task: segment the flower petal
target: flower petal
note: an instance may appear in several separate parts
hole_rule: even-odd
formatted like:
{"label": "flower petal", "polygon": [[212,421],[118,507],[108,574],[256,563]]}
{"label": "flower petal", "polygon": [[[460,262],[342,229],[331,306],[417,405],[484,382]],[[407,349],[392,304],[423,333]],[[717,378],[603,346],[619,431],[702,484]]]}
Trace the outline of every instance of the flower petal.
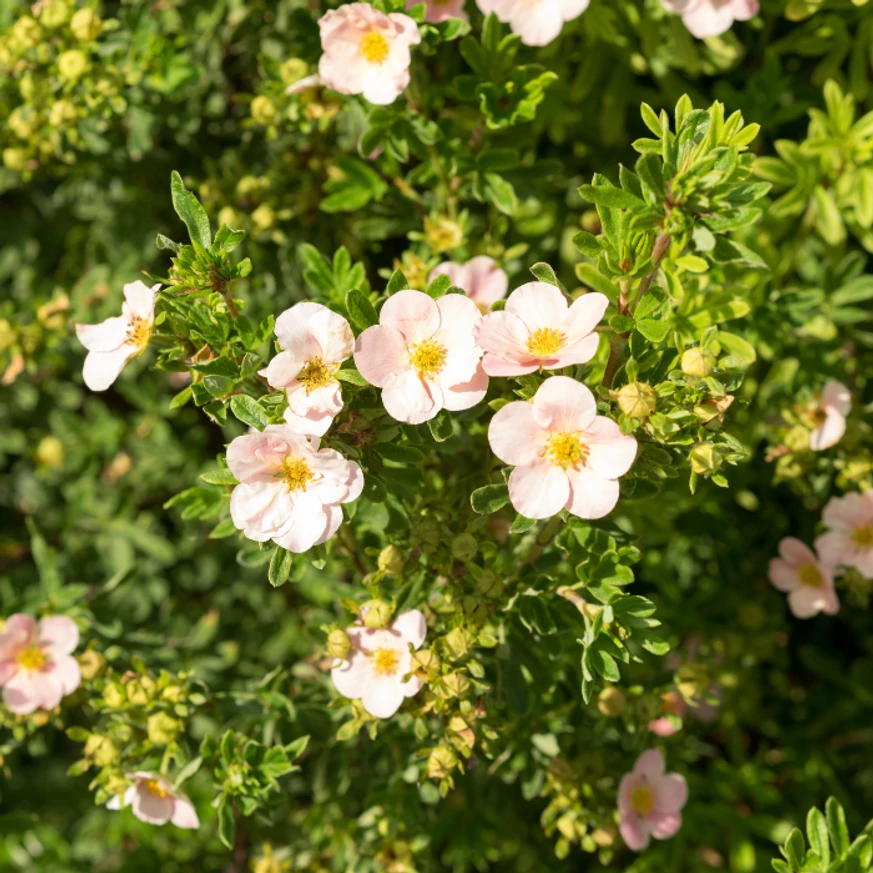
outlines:
{"label": "flower petal", "polygon": [[688,787],[685,777],[677,773],[666,773],[657,784],[657,810],[663,814],[671,814],[679,812],[687,802],[688,794]]}
{"label": "flower petal", "polygon": [[360,334],[355,345],[354,358],[357,369],[369,383],[378,387],[384,387],[385,382],[410,369],[409,353],[406,341],[401,333],[393,327],[377,325],[368,328]]}
{"label": "flower petal", "polygon": [[38,637],[39,645],[44,648],[55,658],[72,653],[79,644],[79,631],[74,621],[66,615],[45,616],[39,623]]}
{"label": "flower petal", "polygon": [[531,282],[521,286],[512,292],[507,300],[505,311],[517,316],[524,324],[530,334],[542,328],[561,329],[568,312],[568,303],[561,291],[556,286],[542,282]]}
{"label": "flower petal", "polygon": [[789,592],[795,589],[801,584],[797,575],[796,566],[780,559],[771,559],[769,563],[768,574],[771,582],[779,591]]}
{"label": "flower petal", "polygon": [[483,400],[488,391],[489,379],[480,362],[472,377],[468,380],[447,386],[443,384],[441,388],[443,397],[444,408],[451,411],[458,411],[471,408]]}
{"label": "flower petal", "polygon": [[430,338],[439,330],[441,322],[440,311],[435,301],[426,294],[415,290],[402,290],[389,297],[380,311],[380,326],[396,329],[409,346]]}
{"label": "flower petal", "polygon": [[387,413],[397,420],[409,424],[420,424],[435,417],[443,407],[443,397],[439,388],[434,382],[423,380],[413,370],[407,370],[387,380],[383,386],[382,401]]}
{"label": "flower petal", "polygon": [[427,630],[426,620],[424,614],[418,610],[412,609],[400,614],[391,625],[391,630],[399,634],[404,644],[411,643],[414,649],[418,649],[425,639]]}
{"label": "flower petal", "polygon": [[584,467],[578,469],[570,468],[568,474],[570,485],[570,493],[566,506],[570,513],[584,519],[597,519],[605,516],[614,509],[619,497],[619,486],[617,480],[604,478],[590,468]]}
{"label": "flower petal", "polygon": [[107,319],[98,324],[76,324],[75,328],[78,339],[87,350],[101,352],[112,351],[126,342],[129,325],[129,320],[121,316],[116,316]]}
{"label": "flower petal", "polygon": [[816,556],[811,549],[798,539],[794,537],[784,537],[779,544],[779,553],[784,560],[798,567],[807,564],[816,563]]}
{"label": "flower petal", "polygon": [[532,403],[524,401],[513,401],[502,407],[493,417],[489,425],[488,438],[492,451],[504,463],[515,466],[532,464],[543,456],[549,434],[536,420]]}
{"label": "flower petal", "polygon": [[852,405],[851,394],[848,388],[840,382],[833,380],[829,380],[823,388],[821,403],[826,410],[832,409],[834,412],[843,417],[849,415]]}
{"label": "flower petal", "polygon": [[173,811],[170,822],[179,828],[190,829],[196,829],[200,827],[200,822],[195,808],[188,798],[176,796]]}
{"label": "flower petal", "polygon": [[131,315],[147,321],[151,324],[154,320],[154,312],[157,292],[160,287],[160,283],[150,287],[140,280],[136,280],[132,283],[128,283],[123,286],[123,291],[127,307]]}
{"label": "flower petal", "polygon": [[648,749],[637,758],[633,771],[636,775],[643,776],[651,783],[655,783],[663,776],[665,769],[665,760],[663,755],[659,750],[653,749]]}
{"label": "flower petal", "polygon": [[104,352],[91,351],[86,357],[83,367],[83,379],[87,387],[93,391],[103,391],[109,388],[117,378],[128,361],[139,351],[132,346],[125,343],[112,351]]}
{"label": "flower petal", "polygon": [[540,425],[550,431],[561,433],[577,433],[587,430],[595,421],[597,406],[592,392],[583,384],[566,376],[552,376],[542,383],[533,399],[534,416]]}
{"label": "flower petal", "polygon": [[152,793],[143,786],[138,786],[131,804],[133,814],[140,820],[146,823],[156,825],[165,825],[173,815],[175,804],[175,798],[171,795],[160,797]]}
{"label": "flower petal", "polygon": [[589,292],[576,299],[570,306],[563,324],[563,332],[567,339],[568,344],[574,344],[585,338],[593,332],[602,319],[609,304],[609,300],[604,294],[597,292]]}
{"label": "flower petal", "polygon": [[556,515],[566,505],[570,492],[568,477],[564,470],[546,461],[536,462],[515,467],[509,479],[509,495],[513,506],[523,516],[530,519],[541,519]]}
{"label": "flower petal", "polygon": [[363,708],[371,715],[378,718],[389,718],[395,714],[402,704],[406,696],[401,684],[396,676],[385,676],[368,683],[361,697]]}
{"label": "flower petal", "polygon": [[71,694],[78,688],[81,682],[81,674],[80,667],[76,659],[68,655],[64,655],[53,662],[52,667],[50,672],[57,680],[60,684],[62,692],[64,696]]}
{"label": "flower petal", "polygon": [[606,478],[614,479],[627,473],[634,461],[637,449],[637,441],[633,436],[622,434],[618,425],[610,419],[602,416],[596,416],[594,420],[586,429],[582,438],[589,452],[586,463],[594,472]]}

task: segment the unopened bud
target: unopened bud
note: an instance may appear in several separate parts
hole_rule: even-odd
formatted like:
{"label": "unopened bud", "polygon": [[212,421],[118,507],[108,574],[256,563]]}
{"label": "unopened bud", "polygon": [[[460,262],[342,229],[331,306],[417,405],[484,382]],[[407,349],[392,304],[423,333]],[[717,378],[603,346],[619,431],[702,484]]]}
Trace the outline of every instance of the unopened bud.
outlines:
{"label": "unopened bud", "polygon": [[393,611],[390,605],[379,599],[373,599],[364,603],[361,609],[361,615],[363,623],[366,627],[375,628],[383,628],[387,626],[391,619]]}
{"label": "unopened bud", "polygon": [[106,685],[103,692],[104,705],[111,709],[115,709],[124,706],[127,702],[127,696],[125,687],[119,683],[114,682]]}
{"label": "unopened bud", "polygon": [[81,41],[88,41],[95,40],[100,34],[102,30],[102,22],[98,14],[92,10],[87,8],[77,11],[73,16],[70,23],[70,30],[77,39]]}
{"label": "unopened bud", "polygon": [[5,148],[2,154],[4,164],[9,170],[21,171],[27,168],[27,154],[24,149],[16,148]]}
{"label": "unopened bud", "polygon": [[449,777],[459,763],[459,759],[453,750],[449,746],[441,745],[433,749],[428,757],[427,768],[427,774],[429,778],[436,780],[441,780]]}
{"label": "unopened bud", "polygon": [[697,377],[703,377],[711,375],[716,361],[715,355],[710,351],[702,347],[695,347],[684,352],[681,358],[681,367],[682,371],[685,375]]}
{"label": "unopened bud", "polygon": [[40,442],[37,447],[36,454],[36,460],[38,465],[57,470],[62,469],[64,462],[64,447],[60,440],[53,436],[46,436]]}
{"label": "unopened bud", "polygon": [[41,8],[39,14],[39,20],[42,25],[49,28],[57,28],[64,24],[68,19],[70,15],[70,11],[69,4],[64,0],[50,0],[50,2],[44,3]]}
{"label": "unopened bud", "polygon": [[130,680],[126,685],[127,698],[130,703],[135,705],[142,706],[146,705],[154,699],[157,689],[156,683],[149,676],[140,676]]}
{"label": "unopened bud", "polygon": [[291,58],[283,63],[280,68],[280,75],[282,80],[285,85],[291,85],[307,76],[309,72],[309,65],[304,61],[298,58]]}
{"label": "unopened bud", "polygon": [[113,742],[107,737],[97,734],[91,734],[88,738],[86,742],[84,751],[86,756],[92,760],[99,767],[103,767],[110,766],[118,757],[118,750]]}
{"label": "unopened bud", "polygon": [[161,699],[165,700],[172,703],[181,703],[187,698],[187,692],[185,686],[178,684],[171,684],[163,689],[161,693]]}
{"label": "unopened bud", "polygon": [[401,573],[405,562],[405,557],[403,552],[397,547],[393,545],[387,545],[380,553],[377,560],[378,569],[382,572],[389,575],[396,575]]}
{"label": "unopened bud", "polygon": [[270,98],[264,95],[258,95],[252,100],[250,108],[252,117],[255,122],[262,125],[269,125],[275,118],[277,114],[276,106]]}
{"label": "unopened bud", "polygon": [[655,411],[657,403],[657,396],[654,390],[650,385],[640,382],[631,382],[623,387],[613,394],[622,412],[629,417],[635,419],[645,419]]}
{"label": "unopened bud", "polygon": [[147,720],[147,731],[149,741],[156,744],[165,745],[169,745],[173,743],[180,732],[182,728],[182,723],[178,720],[165,713],[159,713],[152,714]]}
{"label": "unopened bud", "polygon": [[433,218],[427,216],[424,220],[424,226],[425,240],[434,252],[448,251],[459,246],[463,243],[463,230],[458,223],[446,217],[440,216]]}
{"label": "unopened bud", "polygon": [[591,834],[592,839],[597,846],[601,848],[609,848],[616,842],[617,832],[614,826],[609,825],[605,827],[596,828]]}
{"label": "unopened bud", "polygon": [[31,48],[36,46],[41,42],[43,35],[42,27],[32,18],[28,16],[23,16],[16,21],[12,28],[12,35],[15,41],[25,48]]}
{"label": "unopened bud", "polygon": [[8,128],[20,139],[25,140],[29,139],[34,131],[34,126],[32,122],[33,113],[28,106],[17,106],[10,114],[7,121]]}
{"label": "unopened bud", "polygon": [[475,556],[478,550],[478,544],[476,538],[469,533],[465,532],[457,535],[451,539],[450,548],[453,557],[461,561],[469,561]]}
{"label": "unopened bud", "polygon": [[711,475],[717,472],[721,465],[721,458],[718,448],[712,443],[704,443],[695,447],[690,454],[689,459],[693,472],[699,475]]}
{"label": "unopened bud", "polygon": [[411,662],[411,671],[430,681],[438,675],[441,662],[437,654],[432,649],[421,649],[412,653]]}
{"label": "unopened bud", "polygon": [[86,680],[92,680],[100,674],[104,668],[106,663],[105,658],[99,653],[93,650],[85,650],[78,658],[82,678]]}
{"label": "unopened bud", "polygon": [[339,629],[335,629],[330,632],[328,636],[326,648],[329,655],[336,659],[345,660],[351,648],[351,641],[346,631]]}
{"label": "unopened bud", "polygon": [[600,712],[605,716],[611,718],[616,718],[622,715],[626,708],[626,700],[625,696],[621,690],[612,686],[603,689],[599,695],[597,701],[597,705]]}
{"label": "unopened bud", "polygon": [[64,79],[72,81],[80,77],[87,70],[88,62],[85,53],[79,50],[70,50],[64,52],[59,55],[57,61],[60,75]]}
{"label": "unopened bud", "polygon": [[253,224],[257,230],[262,231],[270,229],[275,223],[275,212],[268,204],[262,204],[253,211],[250,217]]}

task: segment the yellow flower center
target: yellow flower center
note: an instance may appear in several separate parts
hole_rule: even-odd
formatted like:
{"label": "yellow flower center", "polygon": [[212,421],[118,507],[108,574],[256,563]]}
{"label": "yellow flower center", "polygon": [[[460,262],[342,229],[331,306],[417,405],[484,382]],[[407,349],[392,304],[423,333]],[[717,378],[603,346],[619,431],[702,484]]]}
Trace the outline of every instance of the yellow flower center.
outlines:
{"label": "yellow flower center", "polygon": [[305,364],[297,376],[297,380],[303,384],[306,390],[307,395],[317,389],[325,386],[334,380],[331,368],[323,362],[321,358],[314,358]]}
{"label": "yellow flower center", "polygon": [[446,363],[447,349],[431,338],[411,347],[410,363],[412,367],[418,371],[419,376],[428,377],[435,375],[441,371]]}
{"label": "yellow flower center", "polygon": [[382,647],[373,652],[371,656],[374,671],[377,675],[382,676],[392,675],[396,673],[399,663],[399,659],[396,652],[392,648]]}
{"label": "yellow flower center", "polygon": [[381,64],[386,60],[389,50],[388,42],[384,36],[374,31],[371,31],[365,35],[361,41],[359,46],[361,54],[368,62],[376,64]]}
{"label": "yellow flower center", "polygon": [[144,782],[144,787],[147,792],[159,798],[166,798],[170,793],[163,788],[159,780],[155,779],[149,779]]}
{"label": "yellow flower center", "polygon": [[532,355],[539,356],[548,356],[553,354],[559,350],[564,343],[564,337],[558,329],[550,328],[540,328],[530,335],[527,341],[527,349]]}
{"label": "yellow flower center", "polygon": [[868,548],[873,546],[873,525],[867,525],[867,526],[859,528],[853,531],[852,538],[856,545],[862,548]]}
{"label": "yellow flower center", "polygon": [[21,668],[29,670],[39,670],[45,665],[46,661],[45,655],[39,648],[31,647],[20,652],[16,658],[16,662]]}
{"label": "yellow flower center", "polygon": [[653,809],[655,800],[653,792],[649,786],[646,785],[634,788],[631,799],[631,805],[636,812],[641,815],[648,815]]}
{"label": "yellow flower center", "polygon": [[587,449],[575,435],[563,433],[557,433],[552,436],[546,444],[545,454],[550,462],[565,469],[572,467],[585,460],[588,453]]}
{"label": "yellow flower center", "polygon": [[823,584],[823,580],[820,572],[816,566],[812,564],[807,564],[800,568],[798,572],[798,577],[801,583],[805,586],[817,588]]}
{"label": "yellow flower center", "polygon": [[302,459],[287,456],[278,475],[284,482],[290,491],[305,490],[308,483],[314,476],[307,462]]}
{"label": "yellow flower center", "polygon": [[133,317],[127,330],[127,342],[139,348],[143,348],[148,344],[152,330],[148,320],[137,317]]}

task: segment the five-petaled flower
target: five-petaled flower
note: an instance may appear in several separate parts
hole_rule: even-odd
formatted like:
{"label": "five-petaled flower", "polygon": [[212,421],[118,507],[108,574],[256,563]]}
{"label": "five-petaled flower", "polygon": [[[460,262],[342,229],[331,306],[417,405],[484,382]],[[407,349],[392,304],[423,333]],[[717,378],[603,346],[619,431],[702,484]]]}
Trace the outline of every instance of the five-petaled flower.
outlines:
{"label": "five-petaled flower", "polygon": [[473,300],[459,294],[447,294],[435,301],[425,294],[414,290],[402,290],[387,299],[380,312],[380,324],[369,327],[358,338],[355,350],[355,363],[361,374],[372,384],[382,389],[382,401],[389,414],[397,420],[412,424],[419,424],[435,417],[443,408],[453,411],[468,409],[480,401],[487,392],[488,378],[481,366],[482,351],[474,340],[474,330],[483,317]]}
{"label": "five-petaled flower", "polygon": [[138,280],[123,286],[125,301],[122,307],[122,315],[108,318],[99,324],[76,324],[77,337],[89,352],[84,362],[83,378],[89,389],[102,392],[112,385],[128,361],[142,352],[148,344],[154,326],[156,293],[161,285],[157,284],[150,288]]}
{"label": "five-petaled flower", "polygon": [[227,448],[227,462],[230,470],[239,481],[231,496],[230,510],[233,522],[248,538],[257,542],[272,541],[289,551],[300,553],[326,541],[338,530],[343,518],[341,504],[356,500],[363,487],[363,475],[359,464],[347,460],[334,450],[319,447],[319,440],[299,434],[288,424],[267,426],[262,433],[251,433],[235,438]]}
{"label": "five-petaled flower", "polygon": [[683,22],[692,35],[700,39],[717,36],[729,30],[735,21],[747,21],[759,13],[759,0],[661,0],[666,11],[682,16]]}
{"label": "five-petaled flower", "polygon": [[493,11],[499,20],[510,25],[513,32],[519,36],[524,44],[531,46],[544,46],[557,38],[561,31],[564,23],[577,17],[588,8],[590,0],[512,0],[476,0],[480,10],[486,15]]}
{"label": "five-petaled flower", "polygon": [[557,369],[588,362],[598,350],[598,336],[594,331],[608,307],[608,297],[598,292],[584,294],[568,306],[567,300],[557,287],[543,282],[530,282],[510,293],[504,310],[490,313],[483,318],[477,332],[477,341],[484,351],[483,367],[490,377],[518,376],[544,369]]}
{"label": "five-petaled flower", "polygon": [[820,612],[835,614],[840,607],[834,588],[832,569],[801,541],[790,536],[782,539],[779,545],[780,557],[771,560],[769,566],[769,579],[776,588],[787,593],[790,609],[797,618],[808,618]]}
{"label": "five-petaled flower", "polygon": [[433,269],[429,277],[429,282],[440,275],[447,275],[454,285],[464,290],[467,296],[484,312],[489,311],[493,304],[505,297],[508,289],[508,278],[505,272],[492,258],[483,255],[475,257],[463,264],[452,262],[443,262]]}
{"label": "five-petaled flower", "polygon": [[596,414],[597,408],[593,394],[587,387],[569,377],[553,376],[543,382],[531,402],[518,401],[507,404],[495,414],[489,427],[488,437],[492,450],[503,462],[516,466],[509,478],[509,493],[512,504],[521,515],[535,520],[552,516],[565,508],[573,515],[587,519],[601,518],[613,509],[619,497],[618,477],[627,472],[636,456],[637,442],[632,436],[622,434],[614,421]]}
{"label": "five-petaled flower", "polygon": [[368,3],[359,2],[346,4],[328,12],[318,21],[323,52],[319,65],[319,77],[326,86],[343,94],[361,94],[371,103],[383,105],[392,103],[410,83],[410,46],[420,43],[420,35],[416,23],[407,15],[400,13],[385,14],[376,10]]}
{"label": "five-petaled flower", "polygon": [[148,824],[163,825],[169,822],[180,828],[191,829],[199,829],[200,823],[196,810],[189,798],[183,793],[175,789],[170,781],[161,775],[146,771],[137,771],[126,776],[133,784],[126,790],[123,796],[112,797],[107,804],[107,808],[117,810],[130,806],[135,817]]}
{"label": "five-petaled flower", "polygon": [[79,643],[79,632],[73,620],[64,615],[46,616],[37,623],[31,616],[18,613],[9,618],[0,637],[0,684],[3,688],[3,701],[12,712],[24,716],[38,710],[51,710],[58,706],[63,697],[75,691],[81,680],[79,664],[71,654]]}
{"label": "five-petaled flower", "polygon": [[841,566],[856,568],[865,578],[873,578],[873,488],[861,494],[851,493],[839,498],[831,498],[824,508],[822,520],[830,530],[817,538],[815,545],[822,562],[831,569]]}
{"label": "five-petaled flower", "polygon": [[335,375],[341,364],[352,355],[355,338],[346,319],[320,304],[302,301],[284,312],[276,319],[275,332],[281,350],[262,373],[272,387],[285,389],[289,406],[285,413],[285,421],[300,433],[320,436],[324,435],[343,406],[340,384]]}
{"label": "five-petaled flower", "polygon": [[826,383],[819,399],[814,403],[811,411],[814,425],[810,435],[810,447],[814,452],[832,447],[840,441],[846,430],[846,417],[851,409],[851,395],[848,388],[838,381],[831,380]]}
{"label": "five-petaled flower", "polygon": [[333,668],[331,677],[335,687],[340,694],[349,699],[360,699],[365,710],[374,717],[388,718],[395,714],[405,699],[416,694],[422,685],[421,679],[411,673],[411,648],[416,651],[422,644],[427,632],[425,616],[419,610],[411,610],[400,614],[388,628],[351,627],[347,631],[352,647],[350,654],[341,664]]}
{"label": "five-petaled flower", "polygon": [[647,847],[651,837],[658,839],[669,839],[680,829],[682,822],[681,811],[687,800],[688,792],[686,780],[680,773],[665,773],[665,760],[660,751],[649,749],[639,756],[632,771],[621,778],[618,795],[618,805],[621,835],[628,847],[639,852]]}

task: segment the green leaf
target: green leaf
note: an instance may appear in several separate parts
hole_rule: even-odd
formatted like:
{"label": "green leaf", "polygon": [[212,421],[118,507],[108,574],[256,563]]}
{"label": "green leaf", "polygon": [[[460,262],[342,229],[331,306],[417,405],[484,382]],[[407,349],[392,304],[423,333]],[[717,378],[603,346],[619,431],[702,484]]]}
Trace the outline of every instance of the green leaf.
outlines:
{"label": "green leaf", "polygon": [[216,469],[208,471],[200,475],[200,479],[210,484],[221,485],[234,485],[238,484],[238,480],[229,469],[220,467]]}
{"label": "green leaf", "polygon": [[220,252],[229,253],[235,250],[245,237],[245,231],[232,229],[223,223],[217,232],[213,245],[213,250]]}
{"label": "green leaf", "polygon": [[746,370],[756,361],[756,350],[748,341],[737,335],[719,330],[718,341],[724,351],[728,351],[727,355],[719,360],[719,366],[726,370]]}
{"label": "green leaf", "polygon": [[819,185],[814,189],[813,198],[816,207],[815,222],[815,228],[824,240],[831,246],[839,246],[846,240],[846,231],[840,211],[830,191]]}
{"label": "green leaf", "polygon": [[578,231],[573,238],[573,242],[577,249],[583,254],[591,258],[597,258],[603,250],[603,247],[594,235],[585,231]]}
{"label": "green leaf", "polygon": [[498,510],[504,506],[509,502],[509,494],[507,484],[499,485],[488,485],[475,490],[471,495],[471,504],[474,511],[479,514],[489,514]]}
{"label": "green leaf", "polygon": [[162,250],[168,250],[178,254],[181,248],[181,244],[175,242],[159,232],[157,235],[156,242],[157,247]]}
{"label": "green leaf", "polygon": [[451,415],[448,410],[443,410],[436,416],[428,421],[428,425],[432,436],[436,442],[443,442],[450,438],[453,434],[453,423]]}
{"label": "green leaf", "polygon": [[829,797],[826,803],[826,816],[834,854],[838,857],[842,856],[849,849],[849,834],[843,809],[839,802],[833,797]]}
{"label": "green leaf", "polygon": [[635,329],[643,336],[651,342],[656,343],[660,343],[666,338],[670,331],[670,325],[666,322],[653,319],[638,319],[635,324]]}
{"label": "green leaf", "polygon": [[518,207],[518,200],[512,185],[501,176],[489,171],[485,176],[485,198],[501,212],[508,216],[514,215]]}
{"label": "green leaf", "polygon": [[46,597],[51,598],[55,597],[61,588],[61,578],[57,566],[54,552],[48,545],[32,519],[28,517],[26,522],[30,535],[32,556],[37,568],[41,584]]}
{"label": "green leaf", "polygon": [[452,285],[452,279],[446,274],[439,274],[426,286],[426,293],[433,299],[437,299],[443,296]]}
{"label": "green leaf", "polygon": [[334,377],[339,381],[362,387],[368,386],[370,383],[361,375],[359,371],[353,368],[344,368],[334,372]]}
{"label": "green leaf", "polygon": [[392,443],[376,443],[373,448],[381,457],[392,462],[407,465],[411,465],[420,466],[425,462],[425,457],[422,451],[414,447],[406,445],[399,445]]}
{"label": "green leaf", "polygon": [[278,587],[284,584],[289,578],[293,565],[293,553],[281,547],[276,547],[271,558],[268,573],[268,580],[273,587]]}
{"label": "green leaf", "polygon": [[790,833],[785,843],[785,854],[792,871],[801,871],[805,852],[805,845],[803,837],[799,829],[794,828]]}
{"label": "green leaf", "polygon": [[189,385],[173,397],[170,402],[168,408],[171,410],[179,408],[187,404],[191,399],[193,392],[193,388]]}
{"label": "green leaf", "polygon": [[263,430],[269,422],[267,415],[257,401],[247,395],[239,395],[232,396],[230,403],[231,412],[242,422],[259,430]]}
{"label": "green leaf", "polygon": [[599,206],[621,209],[629,209],[633,211],[644,211],[647,207],[645,202],[631,193],[619,188],[606,186],[583,185],[579,187],[578,192],[582,198]]}
{"label": "green leaf", "polygon": [[530,267],[530,271],[538,281],[553,285],[563,290],[563,288],[553,268],[547,263],[543,262],[539,262]]}
{"label": "green leaf", "polygon": [[811,847],[819,857],[826,868],[830,862],[830,850],[827,824],[824,814],[816,807],[812,807],[808,813],[806,825],[807,837]]}
{"label": "green leaf", "polygon": [[718,237],[712,253],[713,259],[721,263],[738,263],[742,265],[762,269],[769,269],[765,261],[754,252],[741,244],[723,237]]}
{"label": "green leaf", "polygon": [[590,651],[590,662],[596,672],[609,682],[617,682],[620,678],[620,671],[614,658],[607,652],[599,648],[592,648]]}
{"label": "green leaf", "polygon": [[390,296],[399,291],[409,289],[409,283],[403,272],[399,270],[395,270],[390,279],[386,288],[386,295]]}
{"label": "green leaf", "polygon": [[179,788],[184,782],[198,771],[203,762],[203,756],[198,756],[187,763],[178,773],[174,781],[174,787]]}
{"label": "green leaf", "polygon": [[209,219],[204,209],[197,199],[185,186],[180,175],[177,171],[172,171],[171,176],[171,194],[173,206],[178,216],[186,225],[192,242],[207,250],[211,247],[212,241]]}
{"label": "green leaf", "polygon": [[518,514],[517,514],[509,530],[510,534],[519,534],[527,532],[537,525],[537,521],[534,519],[530,519]]}
{"label": "green leaf", "polygon": [[218,808],[218,833],[220,839],[227,849],[232,849],[234,844],[235,828],[234,817],[232,803],[226,795],[222,795]]}
{"label": "green leaf", "polygon": [[346,306],[351,323],[360,330],[363,330],[379,323],[379,317],[373,305],[370,301],[362,292],[357,289],[351,289],[346,296]]}

